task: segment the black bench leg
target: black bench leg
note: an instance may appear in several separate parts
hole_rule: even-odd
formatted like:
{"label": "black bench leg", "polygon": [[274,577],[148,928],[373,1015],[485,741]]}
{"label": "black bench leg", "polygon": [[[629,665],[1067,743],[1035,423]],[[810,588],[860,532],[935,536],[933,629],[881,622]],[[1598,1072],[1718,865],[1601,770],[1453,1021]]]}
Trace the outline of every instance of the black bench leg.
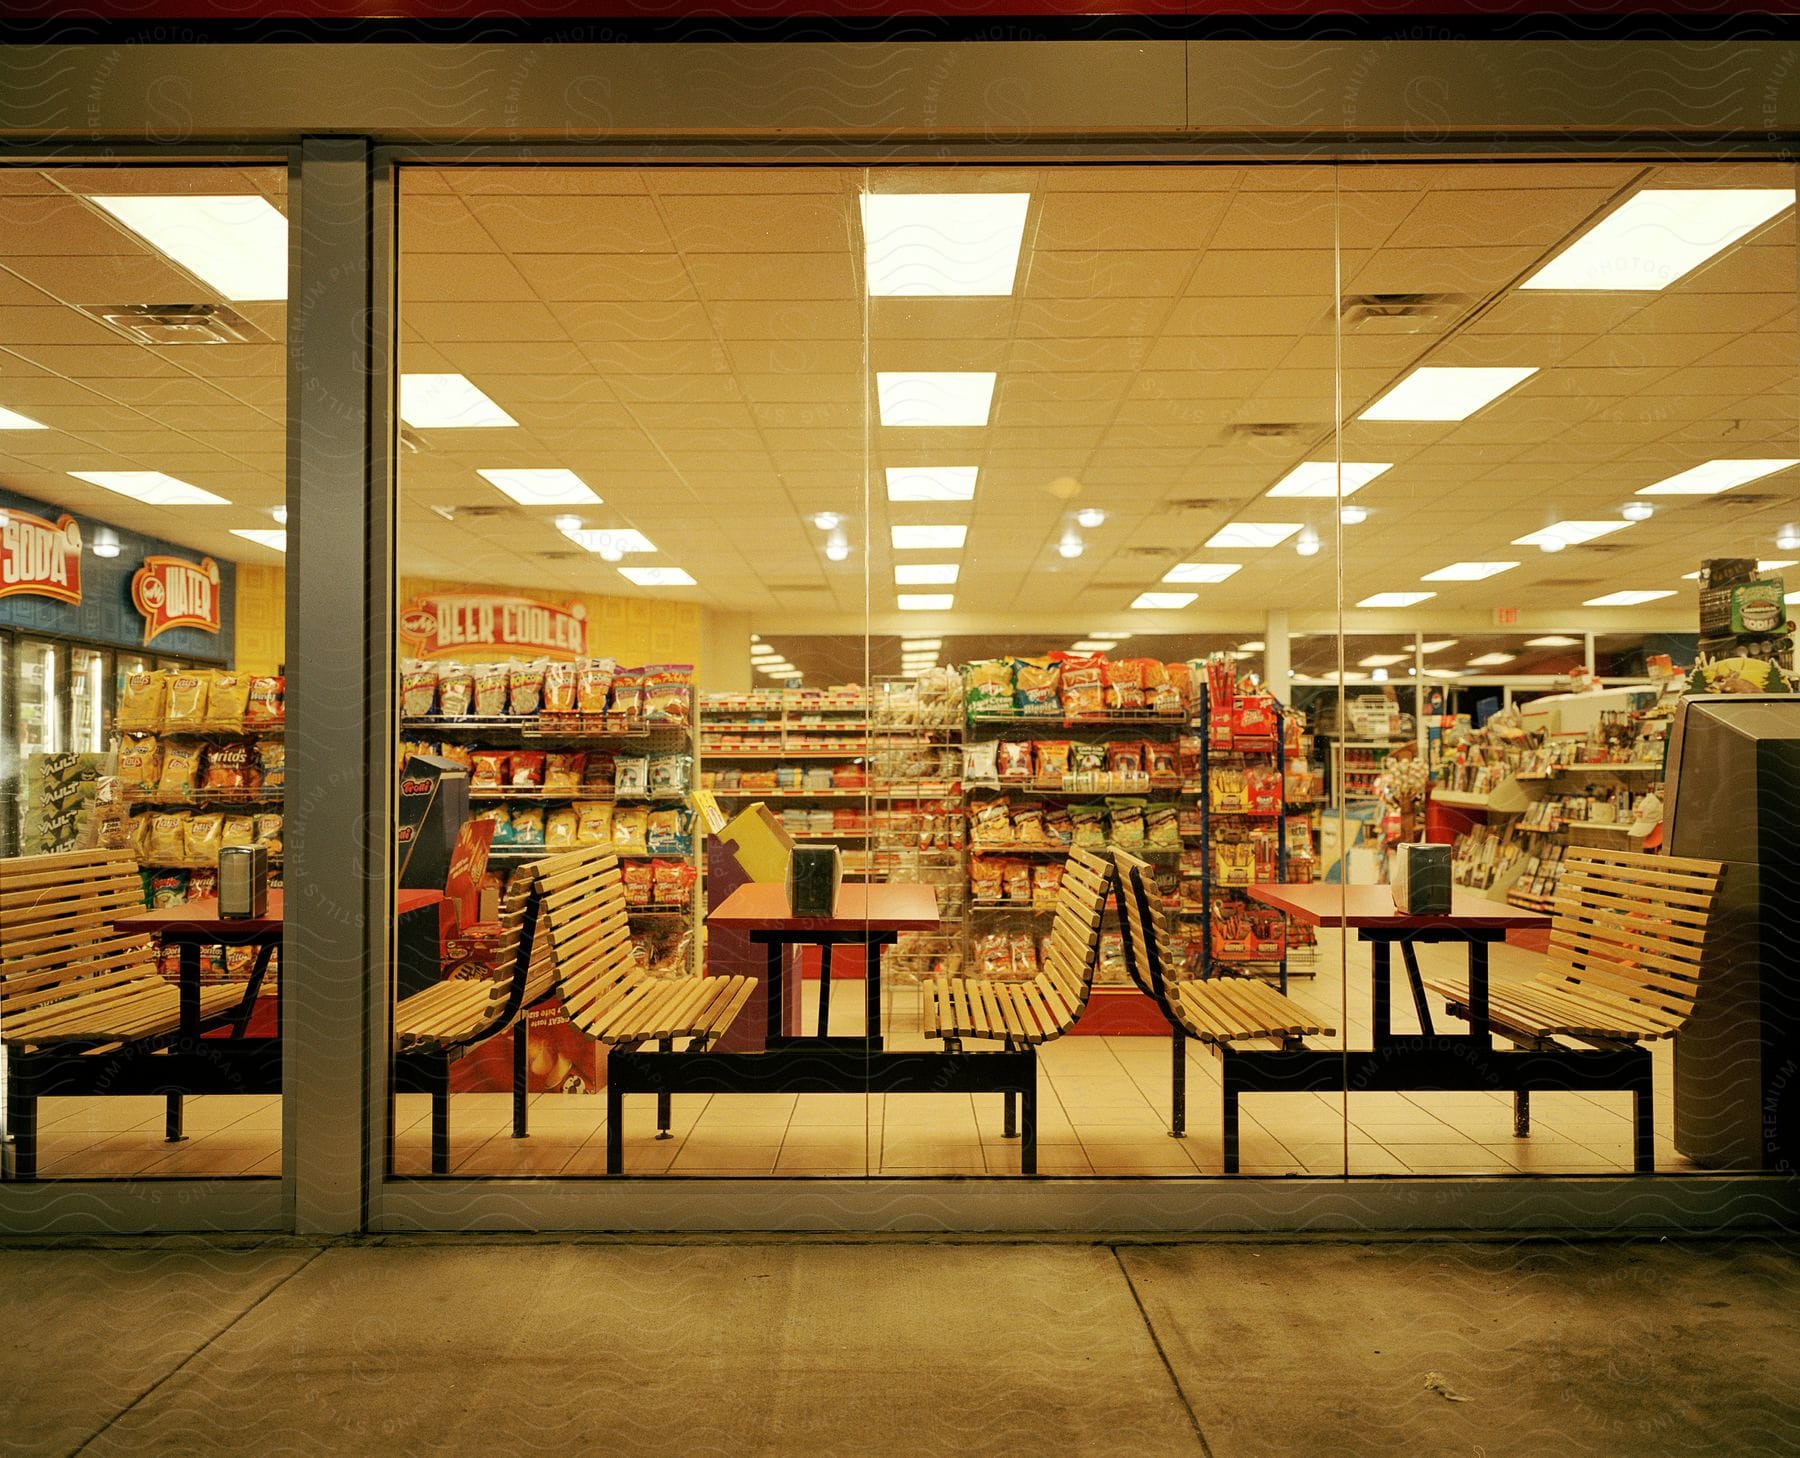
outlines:
{"label": "black bench leg", "polygon": [[183,1130],[183,1095],[178,1092],[166,1094],[165,1115],[165,1141],[170,1142],[182,1142],[185,1138]]}
{"label": "black bench leg", "polygon": [[516,1139],[528,1137],[529,1044],[524,1021],[522,1017],[514,1024],[512,1033],[513,1041],[512,1136]]}
{"label": "black bench leg", "polygon": [[[668,1091],[660,1091],[657,1095],[657,1140],[667,1140],[672,1138],[671,1127],[672,1118],[671,1113],[672,1098]],[[663,1039],[658,1042],[658,1049],[665,1054],[673,1051],[673,1039]]]}
{"label": "black bench leg", "polygon": [[21,1181],[35,1180],[37,1176],[38,1132],[38,1101],[36,1092],[29,1080],[15,1068],[8,1078],[9,1125],[14,1144],[14,1179]]}
{"label": "black bench leg", "polygon": [[1514,1091],[1513,1106],[1514,1136],[1522,1138],[1530,1135],[1530,1092],[1527,1088]]}
{"label": "black bench leg", "polygon": [[623,1096],[615,1079],[609,1069],[606,1097],[607,1103],[607,1147],[606,1170],[608,1175],[622,1175],[623,1119]]}
{"label": "black bench leg", "polygon": [[1176,1027],[1172,1029],[1171,1044],[1171,1090],[1170,1137],[1182,1139],[1185,1135],[1186,1093],[1186,1076],[1187,1072],[1185,1046],[1187,1040],[1184,1029]]}
{"label": "black bench leg", "polygon": [[1654,1171],[1654,1119],[1651,1087],[1647,1073],[1642,1083],[1633,1090],[1634,1106],[1634,1167],[1637,1174],[1648,1174]]}
{"label": "black bench leg", "polygon": [[447,1057],[439,1067],[433,1070],[431,1081],[431,1166],[433,1175],[445,1175],[449,1173],[450,1153],[449,1128],[449,1068]]}
{"label": "black bench leg", "polygon": [[1022,1114],[1021,1153],[1021,1175],[1035,1175],[1037,1171],[1037,1113],[1036,1072],[1034,1059],[1029,1085],[1021,1093]]}
{"label": "black bench leg", "polygon": [[1239,1173],[1240,1152],[1239,1147],[1239,1091],[1234,1078],[1231,1055],[1227,1050],[1222,1065],[1222,1118],[1223,1168],[1226,1175]]}
{"label": "black bench leg", "polygon": [[1017,1137],[1018,1132],[1016,1118],[1015,1093],[1008,1091],[1003,1094],[1003,1138],[1008,1139]]}

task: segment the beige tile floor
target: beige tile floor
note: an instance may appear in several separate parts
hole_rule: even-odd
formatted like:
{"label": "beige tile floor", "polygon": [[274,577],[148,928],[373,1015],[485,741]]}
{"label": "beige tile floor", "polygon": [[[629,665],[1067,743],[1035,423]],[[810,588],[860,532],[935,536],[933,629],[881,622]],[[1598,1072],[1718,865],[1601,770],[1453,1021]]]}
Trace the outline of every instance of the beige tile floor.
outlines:
{"label": "beige tile floor", "polygon": [[[1514,1138],[1509,1097],[1473,1092],[1353,1095],[1317,1095],[1247,1095],[1242,1105],[1241,1158],[1245,1175],[1608,1173],[1630,1169],[1629,1097],[1623,1094],[1534,1093],[1532,1136]],[[628,1174],[721,1176],[1004,1175],[1019,1172],[1018,1143],[1003,1138],[998,1095],[742,1095],[676,1098],[670,1139],[656,1139],[651,1097],[627,1100],[625,1154]],[[1188,1133],[1183,1140],[1167,1136],[1170,1046],[1166,1038],[1072,1036],[1045,1046],[1040,1054],[1039,1168],[1042,1175],[1216,1175],[1222,1171],[1217,1060],[1191,1042],[1188,1053]],[[42,1104],[40,1170],[44,1177],[274,1175],[280,1170],[280,1107],[278,1098],[204,1097],[188,1101],[186,1142],[164,1143],[160,1099],[50,1099]],[[508,1094],[461,1094],[452,1101],[453,1171],[460,1175],[596,1175],[604,1172],[604,1100],[547,1093],[533,1097],[529,1139],[512,1139]],[[1333,1025],[1357,1047],[1369,1044],[1367,948],[1351,943],[1346,977],[1336,937],[1327,933],[1309,977],[1294,977],[1291,994]],[[422,1175],[429,1169],[429,1108],[423,1095],[399,1099],[396,1172]],[[1674,1172],[1690,1167],[1672,1145],[1672,1080],[1667,1045],[1657,1045],[1657,1169]],[[885,1024],[890,1047],[922,1046],[915,989],[888,990]],[[1529,953],[1501,946],[1492,957],[1496,981],[1529,976],[1537,962]],[[834,997],[833,1031],[857,1031],[861,999]],[[1460,966],[1460,947],[1423,947],[1424,968]],[[1417,1030],[1403,986],[1396,993],[1395,1029]]]}

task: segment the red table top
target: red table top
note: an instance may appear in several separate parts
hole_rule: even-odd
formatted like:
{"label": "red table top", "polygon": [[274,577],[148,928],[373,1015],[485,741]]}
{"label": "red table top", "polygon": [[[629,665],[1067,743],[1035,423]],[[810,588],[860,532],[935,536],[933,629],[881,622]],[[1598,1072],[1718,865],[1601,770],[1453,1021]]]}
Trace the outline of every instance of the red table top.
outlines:
{"label": "red table top", "polygon": [[1546,913],[1497,902],[1470,890],[1452,888],[1452,910],[1447,914],[1410,916],[1396,913],[1389,886],[1316,883],[1289,885],[1263,883],[1247,887],[1251,899],[1279,908],[1305,924],[1316,926],[1442,928],[1474,930],[1543,928],[1551,925],[1551,917]]}
{"label": "red table top", "polygon": [[[279,935],[282,929],[284,906],[282,889],[271,889],[268,893],[266,914],[259,918],[220,918],[217,897],[202,898],[167,907],[146,910],[133,916],[118,918],[114,924],[118,930],[155,934],[168,939],[197,938],[226,933],[237,935]],[[444,892],[428,890],[401,890],[396,893],[397,912],[401,914],[443,901]]]}
{"label": "red table top", "polygon": [[927,884],[843,884],[839,890],[835,914],[827,917],[794,917],[789,910],[785,885],[778,883],[749,883],[739,887],[706,917],[708,924],[748,931],[824,931],[841,929],[887,931],[932,931],[940,926],[935,888]]}

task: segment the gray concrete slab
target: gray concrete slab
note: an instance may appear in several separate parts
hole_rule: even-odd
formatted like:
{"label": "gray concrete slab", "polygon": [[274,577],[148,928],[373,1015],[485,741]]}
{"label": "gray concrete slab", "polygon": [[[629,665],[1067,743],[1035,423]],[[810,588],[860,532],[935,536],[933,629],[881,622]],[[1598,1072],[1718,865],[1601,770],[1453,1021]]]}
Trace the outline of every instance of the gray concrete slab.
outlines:
{"label": "gray concrete slab", "polygon": [[70,1454],[314,1257],[313,1250],[215,1250],[186,1246],[173,1249],[0,1250],[0,1455]]}
{"label": "gray concrete slab", "polygon": [[1202,1452],[1191,1418],[1161,1362],[1112,1252],[1088,1246],[859,1246],[419,1245],[328,1250],[95,1439],[83,1452],[102,1458],[152,1454],[303,1453],[457,1454],[730,1455],[1190,1455]]}
{"label": "gray concrete slab", "polygon": [[1120,1250],[1120,1255],[1215,1458],[1299,1455],[1471,1454],[1494,1458],[1663,1458],[1669,1455],[1788,1455],[1800,1450],[1800,1256],[1772,1245],[1394,1243],[1371,1245],[1203,1245]]}

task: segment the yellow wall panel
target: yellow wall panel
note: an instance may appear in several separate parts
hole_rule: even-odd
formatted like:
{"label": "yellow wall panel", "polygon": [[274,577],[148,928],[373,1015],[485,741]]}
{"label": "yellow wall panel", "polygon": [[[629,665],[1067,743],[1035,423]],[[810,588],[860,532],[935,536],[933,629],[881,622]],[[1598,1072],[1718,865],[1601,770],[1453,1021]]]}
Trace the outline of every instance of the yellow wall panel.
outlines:
{"label": "yellow wall panel", "polygon": [[285,662],[285,569],[280,566],[249,565],[239,563],[236,569],[236,582],[234,666],[240,673],[272,674],[280,672]]}

